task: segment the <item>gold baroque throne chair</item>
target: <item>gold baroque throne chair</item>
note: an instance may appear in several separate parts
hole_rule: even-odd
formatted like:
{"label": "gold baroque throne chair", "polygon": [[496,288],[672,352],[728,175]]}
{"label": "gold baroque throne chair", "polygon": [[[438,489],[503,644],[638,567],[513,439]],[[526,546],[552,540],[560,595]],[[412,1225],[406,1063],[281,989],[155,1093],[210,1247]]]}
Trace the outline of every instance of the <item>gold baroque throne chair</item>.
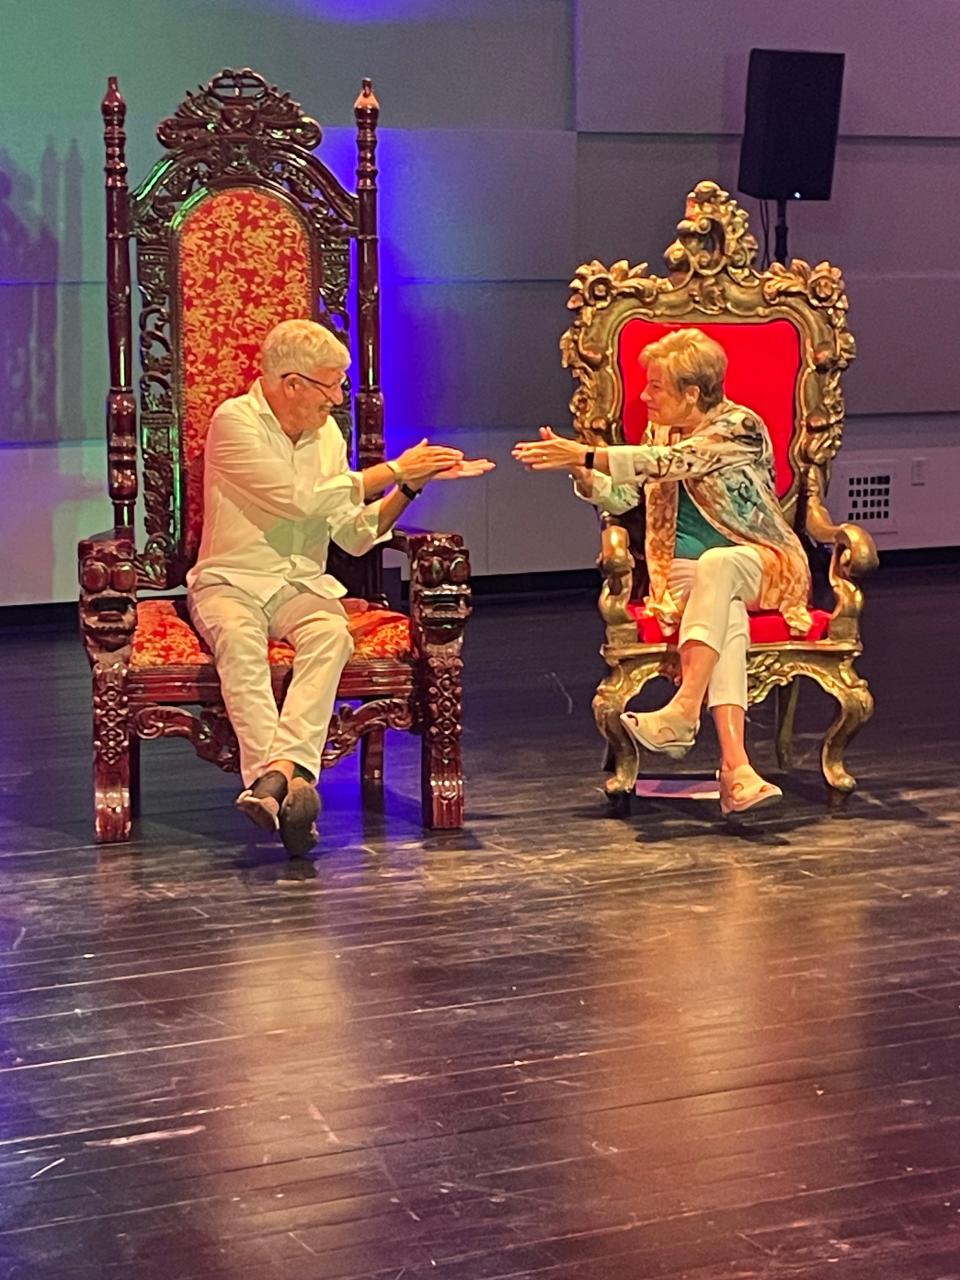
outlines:
{"label": "gold baroque throne chair", "polygon": [[[581,266],[571,284],[572,323],[561,340],[563,362],[578,382],[571,404],[577,437],[593,444],[638,443],[646,425],[640,350],[673,328],[696,325],[722,344],[728,354],[727,396],[758,411],[770,429],[776,461],[776,485],[783,512],[810,551],[827,548],[833,609],[812,609],[813,625],[806,637],[792,638],[780,614],[753,613],[748,661],[749,702],[755,705],[776,689],[776,750],[781,769],[790,769],[799,676],[811,678],[836,700],[840,710],[821,743],[821,766],[831,801],[843,800],[857,785],[843,763],[846,745],[873,713],[873,696],[853,665],[861,652],[860,619],[864,599],[858,581],[877,566],[876,548],[868,532],[853,523],[834,524],[825,502],[831,464],[841,445],[844,417],[841,375],[855,357],[855,343],[847,327],[847,299],[840,270],[823,261],[814,267],[801,260],[758,269],[757,245],[738,202],[712,182],[701,182],[688,197],[676,240],[666,249],[667,276],[649,275],[646,262],[632,267],[624,260],[608,267],[596,261]],[[618,718],[649,680],[660,675],[675,679],[680,668],[674,636],[665,635],[643,606],[645,591],[642,506],[620,517],[603,516],[600,611],[607,632],[601,653],[609,668],[593,699],[596,723],[607,744],[607,797],[614,811],[627,811],[636,786],[640,761]]]}
{"label": "gold baroque throne chair", "polygon": [[[367,80],[356,103],[357,189],[351,193],[315,155],[322,130],[297,104],[249,69],[223,71],[187,98],[157,129],[165,153],[138,188],[128,190],[125,157],[125,104],[112,77],[102,107],[106,155],[107,301],[110,386],[107,404],[108,481],[114,526],[79,543],[80,621],[92,672],[96,839],[103,842],[126,841],[139,806],[140,741],[171,736],[187,738],[201,757],[228,770],[237,770],[237,743],[226,717],[212,660],[189,623],[182,597],[174,597],[196,555],[201,530],[203,445],[211,413],[223,399],[245,392],[256,376],[260,342],[276,322],[307,316],[325,324],[354,351],[351,391],[335,414],[360,469],[385,459],[380,360],[376,137],[379,107]],[[356,560],[331,547],[331,569],[348,587],[347,611],[356,651],[343,673],[323,757],[324,767],[359,745],[364,796],[376,800],[382,791],[385,729],[402,729],[421,735],[421,806],[425,826],[455,829],[463,824],[463,777],[460,748],[461,647],[470,605],[468,554],[458,534],[396,531],[389,545],[410,558],[410,606],[407,615],[388,610],[383,592],[382,545]],[[272,642],[269,655],[278,702],[291,675],[292,649]],[[139,396],[134,396],[131,240],[139,292]],[[144,540],[138,541],[138,462],[142,465]]]}

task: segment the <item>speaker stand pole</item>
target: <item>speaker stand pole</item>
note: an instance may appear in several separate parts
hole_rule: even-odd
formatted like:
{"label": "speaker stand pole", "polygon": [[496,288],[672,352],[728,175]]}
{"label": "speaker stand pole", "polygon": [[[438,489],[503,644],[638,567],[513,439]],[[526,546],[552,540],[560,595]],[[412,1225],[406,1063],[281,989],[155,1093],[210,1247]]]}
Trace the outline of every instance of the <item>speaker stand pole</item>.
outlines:
{"label": "speaker stand pole", "polygon": [[775,260],[785,265],[787,260],[787,245],[788,229],[786,219],[786,199],[777,199],[777,221],[775,229]]}

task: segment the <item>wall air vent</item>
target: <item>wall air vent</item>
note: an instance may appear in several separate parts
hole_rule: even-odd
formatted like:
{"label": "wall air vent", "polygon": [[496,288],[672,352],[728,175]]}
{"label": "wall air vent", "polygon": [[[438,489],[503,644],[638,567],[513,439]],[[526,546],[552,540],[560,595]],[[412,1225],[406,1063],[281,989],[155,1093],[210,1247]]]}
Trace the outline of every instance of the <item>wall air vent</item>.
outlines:
{"label": "wall air vent", "polygon": [[838,522],[852,522],[860,524],[875,537],[897,532],[898,499],[900,491],[899,477],[900,463],[889,460],[860,460],[836,463],[831,477],[828,496],[828,506],[833,519]]}

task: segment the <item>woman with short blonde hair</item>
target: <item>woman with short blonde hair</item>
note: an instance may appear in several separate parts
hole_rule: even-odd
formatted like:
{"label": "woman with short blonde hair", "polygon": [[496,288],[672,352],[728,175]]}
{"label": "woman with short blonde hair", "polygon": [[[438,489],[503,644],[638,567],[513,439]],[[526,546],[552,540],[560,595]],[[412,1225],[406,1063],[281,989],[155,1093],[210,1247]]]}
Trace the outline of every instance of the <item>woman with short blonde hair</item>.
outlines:
{"label": "woman with short blonde hair", "polygon": [[639,360],[646,371],[652,363],[660,365],[669,373],[678,391],[682,392],[691,386],[699,388],[699,407],[705,412],[717,406],[724,399],[724,382],[728,363],[726,353],[720,344],[697,328],[685,328],[667,333],[660,339],[647,345],[640,353]]}

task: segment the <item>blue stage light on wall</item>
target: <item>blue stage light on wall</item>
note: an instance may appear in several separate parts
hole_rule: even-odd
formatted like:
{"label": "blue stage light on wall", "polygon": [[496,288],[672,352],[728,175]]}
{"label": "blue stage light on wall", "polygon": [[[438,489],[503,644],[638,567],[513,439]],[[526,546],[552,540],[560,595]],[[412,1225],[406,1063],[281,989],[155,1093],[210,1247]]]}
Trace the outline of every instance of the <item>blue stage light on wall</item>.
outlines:
{"label": "blue stage light on wall", "polygon": [[[418,249],[423,244],[422,191],[406,180],[403,135],[386,129],[379,133],[378,158],[380,181],[378,200],[379,226],[381,338],[381,384],[385,405],[385,434],[388,452],[395,455],[427,434],[423,425],[424,388],[419,380],[430,366],[425,333],[434,327],[433,316],[412,303],[418,286],[426,282]],[[349,188],[355,186],[356,138],[354,129],[340,127],[327,130],[315,155]],[[351,305],[351,330],[357,333],[357,320]],[[444,284],[446,280],[432,280],[427,283]]]}
{"label": "blue stage light on wall", "polygon": [[468,17],[484,9],[481,0],[457,4],[455,13],[451,0],[271,0],[270,8],[312,17],[322,21],[358,24],[408,22],[423,19],[444,19]]}

